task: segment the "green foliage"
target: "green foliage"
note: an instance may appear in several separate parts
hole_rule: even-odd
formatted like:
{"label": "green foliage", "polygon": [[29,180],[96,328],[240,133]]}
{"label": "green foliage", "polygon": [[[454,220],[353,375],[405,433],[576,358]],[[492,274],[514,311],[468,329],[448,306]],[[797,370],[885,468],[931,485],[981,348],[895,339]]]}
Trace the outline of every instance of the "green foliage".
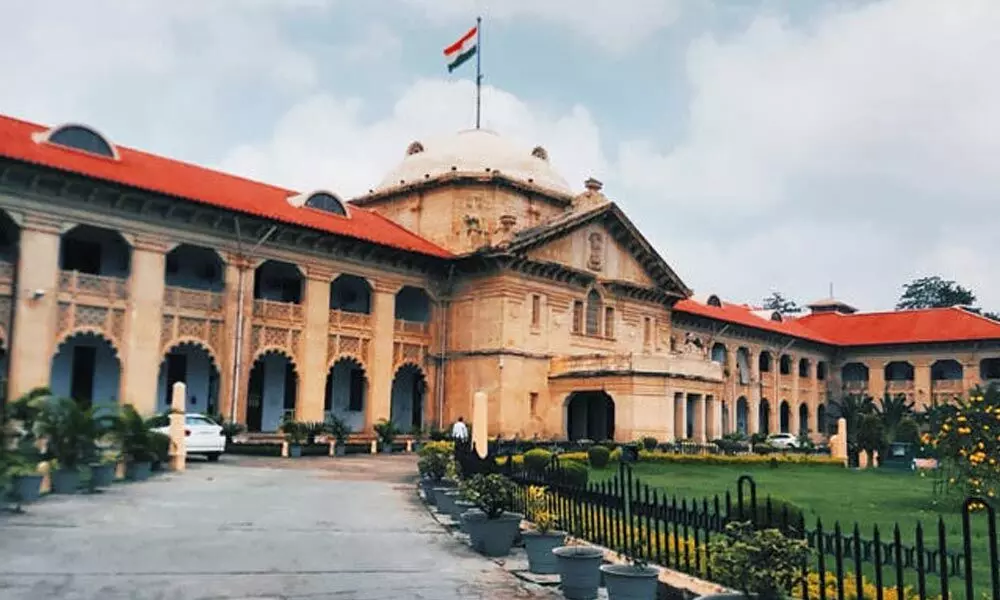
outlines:
{"label": "green foliage", "polygon": [[301,446],[306,439],[307,433],[306,424],[290,419],[284,419],[280,425],[280,429],[284,436],[286,442],[290,445],[296,445]]}
{"label": "green foliage", "polygon": [[904,291],[896,306],[897,310],[935,308],[944,308],[958,305],[965,306],[972,306],[976,300],[974,293],[951,280],[945,280],[938,276],[931,276],[916,279],[903,286]]}
{"label": "green foliage", "polygon": [[449,441],[430,441],[423,445],[418,452],[419,456],[425,456],[431,454],[440,454],[450,458],[454,453],[454,443]]}
{"label": "green foliage", "polygon": [[437,427],[432,425],[429,430],[428,435],[429,439],[433,441],[446,441],[449,437],[447,432]]}
{"label": "green foliage", "polygon": [[528,451],[524,455],[524,465],[527,471],[534,475],[540,475],[544,474],[552,459],[553,453],[548,450],[540,448],[536,448]]}
{"label": "green foliage", "polygon": [[113,423],[114,433],[121,445],[123,454],[128,462],[151,462],[156,459],[155,448],[156,443],[153,439],[153,433],[148,425],[130,403],[123,406]]}
{"label": "green foliage", "polygon": [[559,466],[559,476],[562,481],[571,485],[579,487],[585,487],[589,479],[589,471],[586,465],[575,460],[562,460]]}
{"label": "green foliage", "polygon": [[860,419],[857,434],[856,442],[859,450],[871,454],[885,447],[886,443],[886,435],[884,422],[878,414],[865,414]]}
{"label": "green foliage", "polygon": [[426,478],[435,481],[440,481],[447,473],[450,456],[437,452],[422,454],[418,461],[418,469],[421,475]]}
{"label": "green foliage", "polygon": [[785,298],[779,291],[774,291],[771,295],[763,299],[762,304],[763,309],[774,311],[784,314],[789,314],[800,313],[802,310],[795,301]]}
{"label": "green foliage", "polygon": [[655,437],[646,436],[641,438],[640,442],[644,449],[648,451],[655,450],[659,442]]}
{"label": "green foliage", "polygon": [[[803,537],[804,510],[792,502],[779,498],[758,498],[755,514],[751,515],[752,510],[750,506],[743,506],[747,517],[752,517],[753,521],[758,528],[771,528],[779,530],[785,536],[797,538]],[[745,502],[749,503],[749,498],[745,498]]]}
{"label": "green foliage", "polygon": [[513,506],[516,489],[516,485],[501,474],[491,474],[487,475],[477,474],[466,482],[462,492],[464,496],[486,514],[488,519],[495,519],[500,517]]}
{"label": "green foliage", "polygon": [[1000,437],[1000,387],[991,384],[985,391],[979,388],[974,389],[966,398],[944,408],[941,420],[931,432],[925,435],[925,443],[935,447],[944,467],[941,472],[946,476],[948,485],[962,490],[965,495],[984,497],[995,502],[1000,498]]}
{"label": "green foliage", "polygon": [[301,422],[300,426],[304,435],[306,444],[311,445],[315,443],[317,437],[326,433],[327,429],[325,422],[311,421],[313,422]]}
{"label": "green foliage", "polygon": [[395,438],[400,432],[394,423],[386,419],[382,419],[372,427],[378,439],[379,443],[383,448],[391,446]]}
{"label": "green foliage", "polygon": [[326,414],[325,426],[325,430],[330,436],[334,438],[337,444],[341,444],[345,443],[352,430],[345,421],[333,413]]}
{"label": "green foliage", "polygon": [[76,469],[83,463],[97,456],[96,440],[104,434],[107,429],[104,420],[95,416],[92,409],[84,409],[72,398],[51,398],[42,404],[35,426],[35,434],[46,440],[46,457],[57,460],[62,469]]}
{"label": "green foliage", "polygon": [[169,435],[165,433],[157,431],[149,431],[149,443],[150,453],[153,462],[158,462],[165,463],[169,461],[169,453],[171,444],[171,440]]}
{"label": "green foliage", "polygon": [[919,426],[916,420],[912,417],[904,417],[897,425],[891,441],[905,443],[918,444],[920,436]]}
{"label": "green foliage", "polygon": [[219,422],[222,429],[222,434],[226,437],[227,443],[231,443],[234,437],[245,432],[246,428],[244,424],[228,421],[221,421]]}
{"label": "green foliage", "polygon": [[605,446],[592,446],[587,450],[588,460],[590,467],[602,469],[608,466],[610,458],[610,451]]}
{"label": "green foliage", "polygon": [[736,522],[727,524],[725,537],[711,543],[711,568],[713,576],[719,583],[738,590],[748,595],[756,593],[758,600],[779,600],[787,598],[793,587],[800,580],[802,565],[810,558],[810,551],[805,541],[789,539],[776,529],[757,530],[750,522]]}

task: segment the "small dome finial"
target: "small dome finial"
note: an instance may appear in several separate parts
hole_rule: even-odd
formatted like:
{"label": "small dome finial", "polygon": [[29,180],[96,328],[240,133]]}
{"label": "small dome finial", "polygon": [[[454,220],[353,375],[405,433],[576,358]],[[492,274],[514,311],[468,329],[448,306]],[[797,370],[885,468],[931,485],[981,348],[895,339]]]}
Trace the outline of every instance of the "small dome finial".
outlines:
{"label": "small dome finial", "polygon": [[420,153],[424,151],[424,147],[420,141],[414,141],[409,144],[406,151],[406,155],[408,156]]}
{"label": "small dome finial", "polygon": [[550,159],[547,151],[543,146],[537,146],[532,149],[531,155],[546,162]]}

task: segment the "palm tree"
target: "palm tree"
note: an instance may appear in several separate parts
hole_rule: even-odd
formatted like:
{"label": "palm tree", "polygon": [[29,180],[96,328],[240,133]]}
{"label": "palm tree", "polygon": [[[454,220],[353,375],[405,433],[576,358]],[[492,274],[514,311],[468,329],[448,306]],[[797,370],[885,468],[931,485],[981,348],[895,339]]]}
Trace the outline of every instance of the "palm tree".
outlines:
{"label": "palm tree", "polygon": [[871,396],[863,394],[847,394],[840,399],[830,402],[829,417],[836,421],[843,417],[846,421],[847,429],[847,445],[850,464],[856,464],[859,449],[858,442],[858,435],[862,419],[866,416],[876,412],[875,404]]}
{"label": "palm tree", "polygon": [[879,402],[879,405],[875,409],[876,414],[878,414],[882,421],[885,434],[888,441],[896,441],[896,435],[900,425],[905,419],[910,418],[914,415],[914,403],[907,400],[905,394],[899,394],[893,396],[886,392]]}

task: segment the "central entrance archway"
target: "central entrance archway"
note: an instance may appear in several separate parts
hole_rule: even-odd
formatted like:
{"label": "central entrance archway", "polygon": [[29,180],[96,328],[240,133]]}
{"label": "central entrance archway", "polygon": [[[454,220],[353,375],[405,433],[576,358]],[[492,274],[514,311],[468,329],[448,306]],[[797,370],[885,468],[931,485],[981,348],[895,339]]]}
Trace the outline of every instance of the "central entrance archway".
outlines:
{"label": "central entrance archway", "polygon": [[248,387],[247,420],[247,429],[252,432],[272,432],[277,431],[286,415],[294,419],[298,382],[298,376],[293,362],[285,355],[276,351],[267,351],[256,359],[251,370]]}
{"label": "central entrance archway", "polygon": [[218,396],[219,392],[219,372],[213,358],[203,346],[192,342],[182,342],[173,346],[168,352],[161,363],[158,378],[157,411],[164,412],[170,409],[174,382],[185,382],[187,397],[184,403],[188,412],[202,413],[212,416],[219,412]]}
{"label": "central entrance archway", "polygon": [[427,384],[423,371],[416,365],[407,363],[400,367],[397,371],[392,384],[390,414],[390,421],[401,431],[407,433],[422,426],[423,420],[424,398],[426,394]]}
{"label": "central entrance archway", "polygon": [[615,406],[612,397],[604,391],[581,391],[570,394],[566,401],[566,426],[567,436],[569,440],[587,439],[595,441],[614,439],[615,423]]}

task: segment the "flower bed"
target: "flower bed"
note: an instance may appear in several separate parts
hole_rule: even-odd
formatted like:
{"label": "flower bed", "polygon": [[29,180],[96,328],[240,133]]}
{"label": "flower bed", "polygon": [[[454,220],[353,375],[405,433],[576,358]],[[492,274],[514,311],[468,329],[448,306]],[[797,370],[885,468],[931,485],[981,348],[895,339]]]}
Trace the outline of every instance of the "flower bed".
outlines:
{"label": "flower bed", "polygon": [[[639,462],[656,463],[710,465],[728,466],[735,465],[762,465],[779,464],[809,465],[844,468],[843,460],[824,455],[794,453],[763,455],[682,454],[669,452],[640,450],[639,455]],[[557,456],[560,461],[573,461],[589,464],[588,452],[563,452]],[[610,463],[618,462],[621,457],[621,449],[616,449],[610,453]],[[524,461],[524,454],[511,456],[515,465],[521,465]],[[507,457],[498,457],[498,464],[505,464]]]}

